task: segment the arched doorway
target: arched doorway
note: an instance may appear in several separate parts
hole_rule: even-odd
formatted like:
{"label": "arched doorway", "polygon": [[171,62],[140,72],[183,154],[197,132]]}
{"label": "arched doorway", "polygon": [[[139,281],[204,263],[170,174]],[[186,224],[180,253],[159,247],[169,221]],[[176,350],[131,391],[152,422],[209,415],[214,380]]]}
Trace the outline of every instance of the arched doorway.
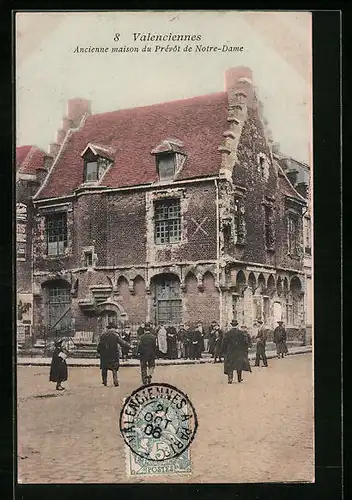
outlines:
{"label": "arched doorway", "polygon": [[152,278],[154,301],[154,310],[152,315],[156,324],[163,324],[168,321],[174,324],[181,324],[181,308],[182,300],[181,302],[180,282],[178,277],[173,274],[161,274]]}
{"label": "arched doorway", "polygon": [[127,315],[120,304],[112,301],[107,301],[100,304],[97,309],[98,321],[98,331],[100,335],[105,331],[109,322],[113,322],[118,328],[124,321],[125,323],[128,319]]}

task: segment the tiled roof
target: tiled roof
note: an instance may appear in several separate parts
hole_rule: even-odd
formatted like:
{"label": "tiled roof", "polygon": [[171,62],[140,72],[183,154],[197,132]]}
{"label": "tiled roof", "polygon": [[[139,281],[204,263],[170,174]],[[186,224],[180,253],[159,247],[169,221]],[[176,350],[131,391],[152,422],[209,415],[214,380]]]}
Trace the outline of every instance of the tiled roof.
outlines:
{"label": "tiled roof", "polygon": [[43,167],[44,163],[45,153],[36,147],[34,146],[27,145],[25,146],[21,146],[16,148],[16,172],[24,174],[35,174],[37,169]]}
{"label": "tiled roof", "polygon": [[81,154],[89,143],[110,148],[115,152],[115,161],[102,180],[102,185],[110,187],[123,187],[151,183],[157,180],[156,173],[155,158],[150,152],[164,140],[173,138],[182,141],[187,158],[178,176],[179,180],[211,175],[219,172],[221,157],[218,147],[223,141],[222,133],[228,128],[227,115],[227,92],[220,92],[207,95],[148,106],[122,110],[88,116],[82,128],[78,131],[71,133],[56,161],[52,170],[37,197],[44,198],[69,195],[83,182],[83,161]]}

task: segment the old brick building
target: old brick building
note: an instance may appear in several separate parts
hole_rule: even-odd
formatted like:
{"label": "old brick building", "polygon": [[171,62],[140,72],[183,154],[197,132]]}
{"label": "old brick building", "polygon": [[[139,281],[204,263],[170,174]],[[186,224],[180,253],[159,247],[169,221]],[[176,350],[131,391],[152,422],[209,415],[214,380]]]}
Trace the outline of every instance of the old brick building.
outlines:
{"label": "old brick building", "polygon": [[44,182],[34,198],[35,222],[33,230],[34,296],[34,321],[37,335],[66,331],[89,337],[103,328],[109,316],[136,323],[148,320],[158,323],[168,320],[177,323],[201,319],[206,323],[217,319],[224,327],[233,317],[251,327],[255,318],[262,318],[269,329],[282,317],[293,332],[305,323],[306,278],[304,268],[303,231],[302,220],[307,204],[305,196],[294,187],[273,152],[273,141],[262,115],[262,107],[255,94],[250,69],[241,67],[228,70],[225,76],[225,91],[198,97],[142,107],[92,115],[89,102],[82,99],[69,100],[68,113],[58,134],[57,155]]}

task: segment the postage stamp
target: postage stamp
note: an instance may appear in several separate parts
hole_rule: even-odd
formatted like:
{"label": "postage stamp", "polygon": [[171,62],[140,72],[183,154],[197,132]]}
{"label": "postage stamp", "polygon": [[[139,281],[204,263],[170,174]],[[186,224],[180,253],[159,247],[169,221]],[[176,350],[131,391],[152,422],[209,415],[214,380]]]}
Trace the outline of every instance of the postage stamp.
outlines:
{"label": "postage stamp", "polygon": [[120,431],[127,447],[127,467],[129,475],[137,475],[187,473],[191,471],[190,451],[189,447],[195,436],[198,425],[196,412],[188,396],[175,387],[165,383],[155,383],[137,389],[125,400],[120,415]]}

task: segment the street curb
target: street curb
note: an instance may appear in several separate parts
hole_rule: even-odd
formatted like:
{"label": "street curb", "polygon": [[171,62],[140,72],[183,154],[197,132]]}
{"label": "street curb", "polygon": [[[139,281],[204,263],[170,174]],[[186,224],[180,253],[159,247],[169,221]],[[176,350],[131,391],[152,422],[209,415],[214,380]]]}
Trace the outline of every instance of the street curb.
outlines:
{"label": "street curb", "polygon": [[[156,366],[188,365],[195,364],[213,363],[213,359],[209,357],[198,360],[156,360]],[[72,358],[67,358],[67,365],[70,367],[99,367],[100,363],[100,359]],[[50,366],[51,362],[51,358],[23,358],[17,357],[17,366]],[[303,354],[312,352],[312,346],[304,346],[289,350],[287,355],[291,356],[292,355]],[[120,367],[139,367],[140,365],[139,360],[132,360],[126,363],[120,361]],[[277,357],[276,351],[269,351],[266,353],[267,359],[272,359]],[[249,360],[255,360],[255,353],[249,353]]]}

